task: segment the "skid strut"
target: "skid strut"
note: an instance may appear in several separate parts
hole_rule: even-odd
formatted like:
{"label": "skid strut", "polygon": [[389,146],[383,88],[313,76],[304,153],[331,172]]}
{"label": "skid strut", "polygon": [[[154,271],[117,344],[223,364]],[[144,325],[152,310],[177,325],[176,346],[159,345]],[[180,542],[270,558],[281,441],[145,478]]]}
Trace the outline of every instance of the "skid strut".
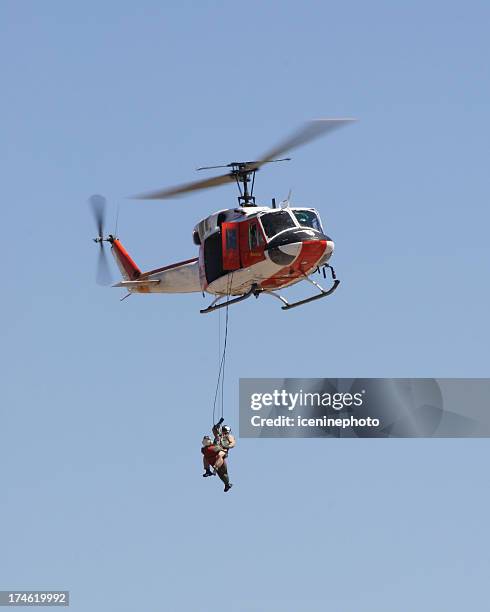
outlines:
{"label": "skid strut", "polygon": [[200,310],[200,314],[205,314],[228,306],[242,301],[252,296],[257,294],[259,290],[257,285],[255,283],[248,292],[242,295],[232,299],[220,304],[217,302],[227,296],[218,296],[206,309]]}
{"label": "skid strut", "polygon": [[328,290],[323,289],[317,282],[305,275],[305,279],[316,287],[321,292],[318,294],[310,297],[290,304],[284,297],[279,294],[269,290],[263,290],[263,292],[280,300],[285,305],[281,306],[283,310],[288,310],[331,295],[337,288],[340,282],[336,277],[333,267],[328,264],[326,264],[323,270],[324,277],[326,276],[325,272],[325,268],[329,269],[332,277],[333,283],[332,287]]}

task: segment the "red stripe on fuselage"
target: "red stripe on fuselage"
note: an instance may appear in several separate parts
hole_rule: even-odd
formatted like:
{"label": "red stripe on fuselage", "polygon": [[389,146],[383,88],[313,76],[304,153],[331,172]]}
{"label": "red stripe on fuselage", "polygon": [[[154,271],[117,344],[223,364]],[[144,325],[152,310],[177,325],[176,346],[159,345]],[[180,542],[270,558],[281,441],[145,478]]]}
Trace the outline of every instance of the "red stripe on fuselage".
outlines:
{"label": "red stripe on fuselage", "polygon": [[317,264],[325,252],[326,248],[326,240],[303,241],[301,250],[298,256],[292,264],[283,268],[271,277],[261,282],[261,286],[265,289],[276,289],[289,284],[294,281],[303,276]]}

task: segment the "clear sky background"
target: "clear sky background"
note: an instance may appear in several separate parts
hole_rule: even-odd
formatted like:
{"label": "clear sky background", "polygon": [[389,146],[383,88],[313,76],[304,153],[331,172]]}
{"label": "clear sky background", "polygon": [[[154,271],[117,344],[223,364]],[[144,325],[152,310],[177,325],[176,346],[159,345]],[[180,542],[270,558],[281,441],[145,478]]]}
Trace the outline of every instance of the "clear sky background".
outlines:
{"label": "clear sky background", "polygon": [[[222,607],[233,612],[453,612],[481,608],[488,599],[489,496],[488,440],[242,440],[233,452],[229,468],[235,488],[225,496],[218,481],[201,479],[200,440],[210,427],[218,364],[219,315],[199,315],[203,296],[134,296],[119,304],[120,290],[96,286],[94,228],[85,200],[93,193],[105,193],[111,204],[109,231],[120,204],[119,235],[142,269],[196,256],[192,227],[210,212],[235,205],[233,185],[169,202],[126,201],[128,195],[193,179],[195,167],[256,157],[309,118],[355,116],[361,121],[293,153],[293,162],[268,167],[257,175],[256,194],[266,203],[293,190],[293,203],[316,206],[337,246],[333,261],[342,284],[334,297],[285,313],[273,299],[250,300],[231,309],[224,413],[232,426],[237,426],[239,377],[489,376],[489,91],[490,8],[487,2],[223,2],[19,2],[0,2],[2,213],[0,252],[4,267],[1,312],[1,432],[0,589],[70,589],[74,612],[209,611]],[[295,298],[305,294],[301,285],[286,292]]]}

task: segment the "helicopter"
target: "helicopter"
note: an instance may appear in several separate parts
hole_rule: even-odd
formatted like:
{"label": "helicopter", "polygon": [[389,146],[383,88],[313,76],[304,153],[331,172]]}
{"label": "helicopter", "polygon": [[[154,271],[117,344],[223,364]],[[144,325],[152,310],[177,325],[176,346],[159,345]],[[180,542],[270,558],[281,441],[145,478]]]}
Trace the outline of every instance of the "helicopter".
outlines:
{"label": "helicopter", "polygon": [[[278,207],[274,198],[271,206],[257,205],[254,190],[256,172],[266,164],[289,161],[283,154],[318,137],[356,120],[349,118],[321,119],[309,121],[290,137],[254,161],[234,162],[224,165],[201,167],[199,172],[227,168],[227,173],[174,187],[137,195],[135,199],[155,200],[173,198],[189,193],[234,182],[239,189],[238,206],[217,211],[198,222],[192,233],[194,244],[199,247],[199,256],[148,271],[141,271],[119,239],[113,235],[104,236],[104,225],[106,202],[102,196],[92,196],[90,200],[98,232],[94,240],[99,246],[98,282],[107,285],[108,267],[103,244],[110,243],[112,253],[123,279],[112,286],[126,289],[128,293],[122,299],[136,293],[186,293],[199,292],[211,294],[214,298],[200,313],[209,313],[242,301],[252,296],[269,295],[281,301],[283,311],[332,295],[340,283],[329,261],[334,251],[334,242],[324,231],[318,211],[310,207],[291,206],[290,195]],[[316,290],[310,297],[291,303],[277,291],[307,280]],[[321,269],[324,279],[329,271],[332,283],[326,290],[310,276]]]}

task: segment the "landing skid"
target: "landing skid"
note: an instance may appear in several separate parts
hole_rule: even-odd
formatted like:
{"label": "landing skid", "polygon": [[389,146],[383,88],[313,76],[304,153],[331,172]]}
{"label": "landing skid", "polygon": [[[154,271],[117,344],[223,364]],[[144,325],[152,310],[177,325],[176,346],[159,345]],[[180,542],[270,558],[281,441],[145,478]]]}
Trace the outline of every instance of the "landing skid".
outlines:
{"label": "landing skid", "polygon": [[200,310],[200,314],[205,314],[231,305],[242,301],[252,296],[253,294],[257,296],[260,291],[255,283],[248,292],[242,295],[232,299],[218,305],[219,300],[226,296],[218,296],[206,309]]}
{"label": "landing skid", "polygon": [[274,291],[260,288],[258,285],[254,284],[248,292],[242,295],[222,303],[218,304],[219,300],[226,296],[219,296],[205,309],[199,311],[203,314],[211,312],[245,300],[253,295],[257,298],[263,293],[279,299],[283,304],[282,309],[287,310],[321,299],[330,295],[336,290],[340,282],[336,277],[333,267],[327,264],[324,268],[324,278],[325,276],[325,268],[329,269],[332,277],[333,283],[332,287],[327,290],[323,289],[317,282],[305,275],[305,279],[317,288],[320,293],[311,297],[292,303],[290,303],[282,296]]}
{"label": "landing skid", "polygon": [[292,308],[306,304],[316,300],[321,299],[330,295],[335,291],[340,283],[340,280],[335,280],[332,286],[329,290],[325,290],[317,283],[308,278],[308,280],[317,287],[320,291],[320,293],[311,297],[292,303],[290,303],[282,296],[272,291],[264,290],[263,292],[268,295],[275,297],[281,301],[285,305],[281,307],[284,310],[288,310]]}

